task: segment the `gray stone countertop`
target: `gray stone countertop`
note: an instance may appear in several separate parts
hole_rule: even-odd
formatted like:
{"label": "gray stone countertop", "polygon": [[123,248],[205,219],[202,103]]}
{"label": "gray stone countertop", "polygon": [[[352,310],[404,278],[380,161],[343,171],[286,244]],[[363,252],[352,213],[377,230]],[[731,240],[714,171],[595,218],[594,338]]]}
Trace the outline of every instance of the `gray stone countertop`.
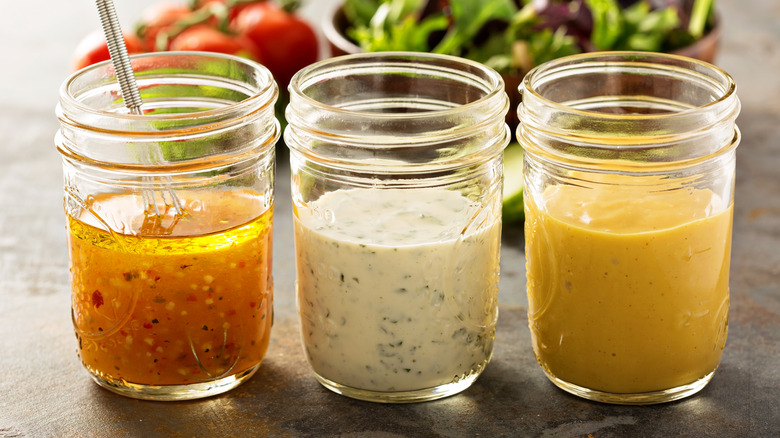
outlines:
{"label": "gray stone countertop", "polygon": [[[533,357],[527,324],[522,229],[505,226],[502,252],[499,323],[494,358],[478,381],[464,393],[434,402],[402,405],[383,405],[347,399],[322,388],[310,374],[300,344],[294,300],[294,258],[288,171],[280,154],[274,236],[275,320],[270,348],[259,372],[248,382],[225,395],[189,402],[148,402],[121,397],[95,386],[79,362],[71,323],[60,163],[52,139],[58,126],[54,111],[59,86],[69,72],[69,56],[79,38],[99,23],[91,2],[5,2],[1,34],[7,40],[0,83],[0,437],[40,436],[153,437],[229,436],[456,437],[488,436],[537,437],[780,437],[780,140],[780,2],[760,0],[724,0],[717,3],[725,24],[718,64],[735,77],[743,106],[738,122],[744,136],[738,155],[731,280],[731,307],[729,337],[720,367],[711,383],[695,397],[668,404],[638,407],[606,405],[571,397],[548,382]],[[131,23],[151,0],[117,3],[120,16]],[[303,12],[318,21],[329,2],[311,1]]]}

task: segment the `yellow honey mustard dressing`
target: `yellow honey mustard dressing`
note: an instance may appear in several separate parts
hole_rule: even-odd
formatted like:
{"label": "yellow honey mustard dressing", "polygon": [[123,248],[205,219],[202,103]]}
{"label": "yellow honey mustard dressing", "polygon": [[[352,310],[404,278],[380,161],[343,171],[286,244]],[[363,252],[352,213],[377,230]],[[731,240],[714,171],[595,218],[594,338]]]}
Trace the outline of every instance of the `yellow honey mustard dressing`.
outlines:
{"label": "yellow honey mustard dressing", "polygon": [[527,202],[525,227],[528,279],[529,319],[535,355],[543,369],[554,378],[590,389],[612,393],[642,393],[662,390],[692,383],[714,371],[719,363],[727,335],[729,294],[728,275],[730,261],[732,206],[722,207],[720,198],[708,190],[690,189],[651,193],[630,189],[602,190],[560,185],[547,188],[538,204]]}
{"label": "yellow honey mustard dressing", "polygon": [[[201,190],[190,199],[181,194],[186,214],[159,230],[160,235],[138,235],[140,230],[152,227],[148,216],[122,218],[125,233],[109,233],[95,225],[95,220],[86,211],[79,217],[68,216],[69,244],[73,318],[81,360],[95,377],[116,385],[179,385],[209,381],[249,371],[258,366],[267,349],[272,318],[271,241],[272,208],[263,211],[257,195],[245,190]],[[90,199],[93,211],[112,204],[135,204],[143,201],[131,195],[106,195]]]}

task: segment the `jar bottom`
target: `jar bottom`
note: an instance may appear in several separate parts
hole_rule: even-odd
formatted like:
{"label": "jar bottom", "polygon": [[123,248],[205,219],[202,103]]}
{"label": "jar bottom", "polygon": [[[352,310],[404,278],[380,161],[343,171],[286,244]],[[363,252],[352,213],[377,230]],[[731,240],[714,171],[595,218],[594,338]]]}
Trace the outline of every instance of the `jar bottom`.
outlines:
{"label": "jar bottom", "polygon": [[711,380],[715,372],[714,370],[700,379],[688,384],[664,390],[640,393],[613,393],[600,391],[587,388],[562,380],[549,373],[545,368],[543,370],[548,379],[558,387],[565,391],[582,398],[598,402],[623,405],[645,405],[665,403],[685,398],[694,395],[703,389]]}
{"label": "jar bottom", "polygon": [[122,380],[111,379],[91,374],[94,381],[100,386],[110,391],[127,397],[144,400],[169,401],[191,400],[209,397],[224,393],[238,386],[249,379],[260,368],[260,363],[237,374],[214,380],[181,385],[148,385],[133,383]]}
{"label": "jar bottom", "polygon": [[417,390],[405,391],[375,391],[358,388],[349,387],[332,381],[312,371],[318,382],[328,389],[338,394],[351,398],[364,401],[393,404],[426,402],[436,400],[457,394],[469,388],[477,379],[481,373],[479,372],[474,372],[464,377],[449,383],[432,387]]}

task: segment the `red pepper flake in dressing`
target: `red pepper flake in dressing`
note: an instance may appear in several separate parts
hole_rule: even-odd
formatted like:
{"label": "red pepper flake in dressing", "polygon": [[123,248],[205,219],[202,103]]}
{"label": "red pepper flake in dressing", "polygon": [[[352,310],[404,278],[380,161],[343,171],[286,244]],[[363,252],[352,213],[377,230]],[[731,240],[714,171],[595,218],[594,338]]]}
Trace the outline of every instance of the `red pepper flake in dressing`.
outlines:
{"label": "red pepper flake in dressing", "polygon": [[96,289],[92,294],[91,300],[94,307],[98,308],[104,304],[104,300],[102,294],[99,290]]}
{"label": "red pepper flake in dressing", "polygon": [[[87,308],[73,314],[78,327],[91,330],[96,335],[81,344],[80,355],[93,373],[116,380],[121,378],[144,385],[180,385],[214,378],[212,373],[228,375],[252,368],[265,353],[268,343],[268,325],[252,318],[253,311],[244,307],[251,301],[259,303],[263,300],[257,294],[270,294],[270,281],[266,277],[267,267],[256,262],[255,251],[270,252],[270,212],[250,228],[242,227],[226,234],[233,245],[225,249],[221,235],[212,235],[225,211],[239,208],[253,210],[255,204],[247,204],[251,190],[239,190],[240,194],[223,209],[221,204],[209,200],[227,198],[223,190],[209,190],[202,195],[216,209],[197,213],[186,236],[129,237],[121,245],[109,247],[100,229],[85,226],[70,217],[71,232],[80,239],[72,239],[71,252],[79,258],[74,261],[75,277],[81,283],[74,287],[83,295],[74,294],[74,301]],[[177,248],[197,248],[200,254],[197,258],[187,251],[180,253]],[[234,341],[232,350],[223,351],[226,340]],[[122,368],[121,373],[112,369],[115,364]],[[93,291],[101,291],[92,299]],[[242,212],[241,221],[248,219]],[[83,231],[89,238],[81,238]],[[189,343],[195,347],[195,356]],[[250,343],[256,338],[256,346]]]}

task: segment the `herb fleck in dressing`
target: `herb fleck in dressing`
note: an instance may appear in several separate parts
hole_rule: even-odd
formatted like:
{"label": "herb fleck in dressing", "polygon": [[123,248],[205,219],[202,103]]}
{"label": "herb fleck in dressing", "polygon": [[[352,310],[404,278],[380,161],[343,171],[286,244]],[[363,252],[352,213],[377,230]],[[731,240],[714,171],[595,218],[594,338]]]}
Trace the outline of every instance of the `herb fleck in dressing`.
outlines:
{"label": "herb fleck in dressing", "polygon": [[354,189],[331,192],[308,204],[309,209],[298,209],[295,225],[298,276],[297,293],[305,351],[312,368],[319,376],[344,386],[375,391],[412,391],[444,385],[479,373],[492,356],[497,313],[500,231],[500,217],[492,215],[474,230],[479,207],[457,192],[443,189],[401,190]]}

